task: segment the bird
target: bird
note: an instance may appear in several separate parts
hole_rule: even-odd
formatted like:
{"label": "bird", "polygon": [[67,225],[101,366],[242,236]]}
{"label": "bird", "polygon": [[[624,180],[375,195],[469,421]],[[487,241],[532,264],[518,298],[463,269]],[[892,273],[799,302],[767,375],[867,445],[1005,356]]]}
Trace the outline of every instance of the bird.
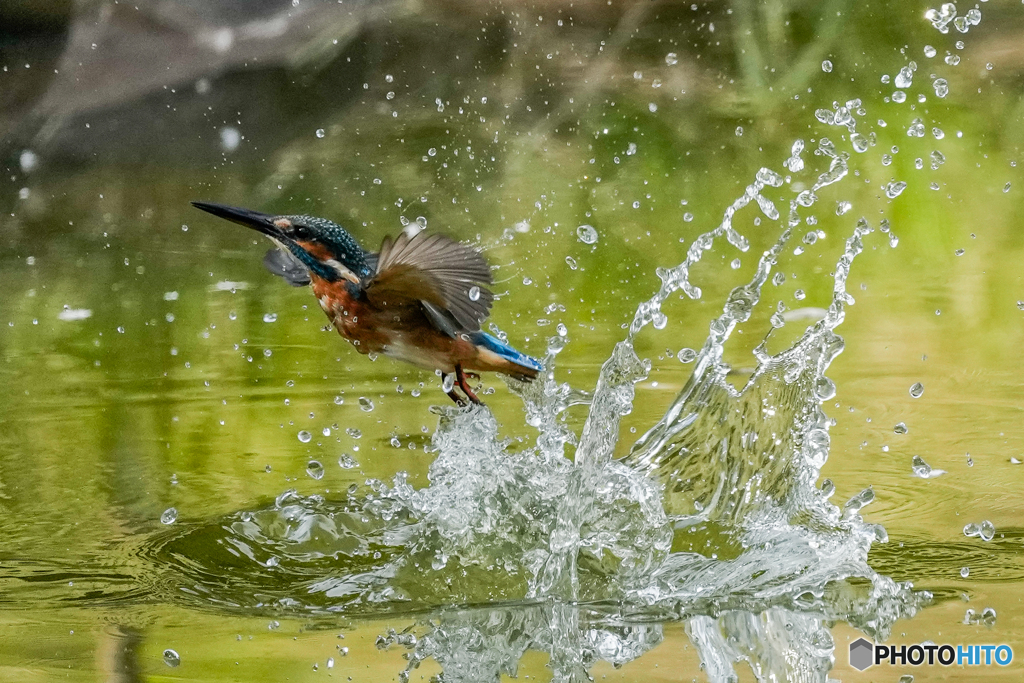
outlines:
{"label": "bird", "polygon": [[400,233],[395,237],[385,236],[377,253],[366,251],[349,232],[331,220],[307,215],[273,215],[217,203],[192,201],[193,207],[262,233],[275,244],[262,259],[267,269],[296,287],[309,286],[337,332],[363,354],[381,354],[429,370],[439,371],[447,384],[447,375],[455,375],[447,394],[459,407],[467,404],[455,390],[456,384],[472,404],[482,404],[466,378],[480,379],[476,372],[500,372],[522,381],[533,381],[543,369],[542,363],[480,329],[487,317],[494,297],[488,286],[493,283],[490,268],[480,251],[439,233]]}

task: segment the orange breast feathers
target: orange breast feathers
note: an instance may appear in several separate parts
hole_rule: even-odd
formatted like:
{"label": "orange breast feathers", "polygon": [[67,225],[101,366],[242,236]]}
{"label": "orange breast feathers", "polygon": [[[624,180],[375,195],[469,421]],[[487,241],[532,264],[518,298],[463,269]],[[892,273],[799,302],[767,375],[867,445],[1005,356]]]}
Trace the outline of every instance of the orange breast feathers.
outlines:
{"label": "orange breast feathers", "polygon": [[341,336],[348,340],[362,353],[381,352],[390,341],[372,311],[362,302],[350,294],[346,286],[347,281],[343,280],[330,282],[311,273],[312,289],[321,307]]}

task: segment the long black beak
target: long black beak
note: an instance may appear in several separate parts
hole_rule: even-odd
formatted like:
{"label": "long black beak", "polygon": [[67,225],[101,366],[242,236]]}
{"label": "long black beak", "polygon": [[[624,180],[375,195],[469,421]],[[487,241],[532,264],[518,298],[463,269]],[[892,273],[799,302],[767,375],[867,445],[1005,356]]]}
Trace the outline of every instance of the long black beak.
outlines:
{"label": "long black beak", "polygon": [[229,206],[210,202],[192,201],[191,205],[216,216],[246,227],[256,230],[279,241],[287,239],[280,228],[273,223],[274,216],[242,208]]}

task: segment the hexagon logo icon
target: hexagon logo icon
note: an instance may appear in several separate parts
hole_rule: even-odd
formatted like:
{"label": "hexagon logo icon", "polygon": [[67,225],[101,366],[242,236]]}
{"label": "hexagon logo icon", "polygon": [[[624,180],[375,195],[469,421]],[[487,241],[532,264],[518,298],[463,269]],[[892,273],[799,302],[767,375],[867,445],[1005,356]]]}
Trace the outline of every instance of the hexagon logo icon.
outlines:
{"label": "hexagon logo icon", "polygon": [[849,650],[849,659],[851,666],[860,671],[863,671],[873,665],[873,652],[874,648],[871,642],[862,637],[850,643]]}

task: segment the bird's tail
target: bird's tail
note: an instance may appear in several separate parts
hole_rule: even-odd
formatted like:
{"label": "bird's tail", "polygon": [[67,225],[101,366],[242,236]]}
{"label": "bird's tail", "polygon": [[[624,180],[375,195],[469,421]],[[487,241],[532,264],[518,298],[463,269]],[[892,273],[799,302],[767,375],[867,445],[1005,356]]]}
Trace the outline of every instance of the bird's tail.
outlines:
{"label": "bird's tail", "polygon": [[495,354],[508,363],[507,369],[500,370],[517,379],[527,381],[535,379],[543,367],[540,361],[519,351],[491,335],[481,331],[475,333],[470,336],[471,341],[478,346],[482,347]]}

